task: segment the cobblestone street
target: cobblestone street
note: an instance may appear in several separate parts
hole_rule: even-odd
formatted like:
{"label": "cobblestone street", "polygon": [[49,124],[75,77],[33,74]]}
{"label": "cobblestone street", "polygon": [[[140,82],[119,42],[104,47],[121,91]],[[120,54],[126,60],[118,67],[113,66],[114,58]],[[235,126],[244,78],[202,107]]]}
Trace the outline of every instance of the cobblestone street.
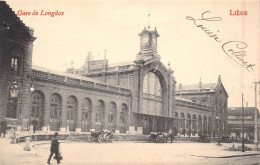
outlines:
{"label": "cobblestone street", "polygon": [[[159,164],[159,165],[166,164],[260,164],[260,156],[256,155],[252,156],[252,154],[256,154],[260,152],[252,151],[248,151],[244,153],[237,151],[227,151],[223,150],[233,144],[223,144],[222,146],[218,146],[214,143],[177,143],[179,142],[171,143],[162,143],[158,144],[152,143],[128,142],[100,143],[100,144],[96,143],[61,141],[61,150],[63,158],[61,164],[135,164],[140,164],[144,165]],[[42,141],[32,142],[32,151],[23,151],[24,143],[16,144],[10,144],[8,139],[1,138],[0,141],[3,146],[0,150],[1,155],[0,159],[2,165],[17,164],[21,165],[32,164],[46,164],[49,153],[50,141]],[[51,163],[56,165],[56,161],[52,159]],[[239,157],[234,155],[245,155]],[[228,158],[223,158],[223,157],[235,156]]]}

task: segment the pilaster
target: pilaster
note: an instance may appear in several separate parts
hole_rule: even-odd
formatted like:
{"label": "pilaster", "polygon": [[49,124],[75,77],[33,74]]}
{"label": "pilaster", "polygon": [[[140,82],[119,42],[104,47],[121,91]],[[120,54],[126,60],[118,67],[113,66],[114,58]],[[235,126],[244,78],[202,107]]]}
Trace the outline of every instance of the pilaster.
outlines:
{"label": "pilaster", "polygon": [[78,101],[78,103],[76,115],[77,115],[76,120],[76,132],[81,132],[81,128],[82,114],[82,107],[83,103],[81,98],[79,98]]}

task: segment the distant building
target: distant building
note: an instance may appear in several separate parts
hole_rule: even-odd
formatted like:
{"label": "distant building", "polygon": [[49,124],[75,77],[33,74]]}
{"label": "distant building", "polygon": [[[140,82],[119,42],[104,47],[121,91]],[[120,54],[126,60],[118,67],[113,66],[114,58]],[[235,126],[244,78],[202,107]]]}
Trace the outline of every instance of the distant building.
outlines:
{"label": "distant building", "polygon": [[[228,108],[228,125],[229,131],[231,136],[237,139],[240,139],[242,136],[242,107],[230,107],[232,108]],[[254,136],[255,120],[255,107],[244,107],[244,136],[245,138],[250,140],[254,140]],[[259,113],[257,110],[258,114],[258,129],[260,126]]]}
{"label": "distant building", "polygon": [[[194,104],[198,104],[205,107],[210,108],[212,108],[213,113],[210,113],[211,117],[204,117],[209,115],[208,110],[204,110],[199,112],[199,116],[192,116],[192,120],[198,119],[198,121],[200,121],[198,125],[206,125],[207,122],[213,122],[215,127],[213,128],[214,132],[211,132],[215,135],[220,135],[220,136],[228,133],[227,128],[227,119],[228,95],[221,80],[221,76],[219,74],[218,81],[215,83],[205,83],[205,84],[200,81],[198,84],[185,85],[179,84],[176,88],[175,96],[176,108],[176,112],[178,113],[182,113],[183,109],[178,100],[189,100]],[[188,115],[184,115],[186,119]],[[205,127],[202,128],[205,129]]]}

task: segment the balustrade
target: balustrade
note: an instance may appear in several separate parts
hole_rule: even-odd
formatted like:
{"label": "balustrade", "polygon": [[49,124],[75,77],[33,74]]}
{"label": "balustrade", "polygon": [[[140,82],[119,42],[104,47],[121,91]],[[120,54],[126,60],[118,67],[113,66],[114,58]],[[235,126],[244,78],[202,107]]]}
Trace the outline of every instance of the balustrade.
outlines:
{"label": "balustrade", "polygon": [[94,88],[102,89],[104,90],[116,92],[120,94],[124,94],[129,95],[130,93],[130,89],[122,88],[114,86],[112,86],[100,83],[96,83],[93,81],[83,80],[85,79],[74,78],[62,75],[55,74],[48,72],[44,72],[36,70],[32,70],[32,74],[33,78],[46,79],[47,79],[51,81],[58,81],[62,83],[74,84],[78,84],[80,86],[88,86]]}

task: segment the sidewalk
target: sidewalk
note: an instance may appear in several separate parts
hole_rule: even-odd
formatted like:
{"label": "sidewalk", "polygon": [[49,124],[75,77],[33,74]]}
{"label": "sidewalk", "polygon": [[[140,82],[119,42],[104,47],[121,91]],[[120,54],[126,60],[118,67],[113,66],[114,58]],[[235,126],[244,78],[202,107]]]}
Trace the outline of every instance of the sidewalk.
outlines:
{"label": "sidewalk", "polygon": [[[93,162],[105,162],[109,159],[112,163],[114,157],[117,157],[118,154],[122,154],[122,158],[116,158],[116,160],[128,161],[141,159],[149,161],[149,160],[154,159],[154,161],[164,160],[165,161],[173,161],[173,159],[195,159],[195,158],[199,160],[203,159],[205,160],[213,158],[213,159],[218,158],[222,160],[225,158],[234,157],[243,157],[256,154],[259,154],[259,151],[248,151],[244,152],[238,151],[227,151],[223,149],[227,148],[232,145],[226,143],[221,146],[217,146],[216,143],[184,143],[186,142],[179,143],[175,141],[174,143],[147,143],[119,141],[112,143],[92,143],[63,140],[60,140],[62,146],[63,156],[67,159],[62,160],[62,164],[70,164],[77,160],[81,160],[86,162],[86,164]],[[32,151],[26,151],[22,148],[26,145],[24,142],[16,144],[11,144],[10,139],[6,138],[0,138],[0,165],[37,165],[46,164],[47,159],[49,153],[50,141],[32,141],[31,143]],[[160,157],[147,157],[144,155],[150,155],[155,154]],[[104,160],[99,157],[99,156],[108,157]],[[56,164],[55,160],[52,160],[52,164]],[[86,156],[87,154],[89,158],[85,160]],[[128,154],[132,154],[130,158]],[[106,152],[109,150],[111,152]]]}
{"label": "sidewalk", "polygon": [[39,159],[34,151],[24,151],[23,147],[17,144],[12,144],[10,143],[10,139],[6,137],[7,138],[0,138],[0,145],[1,143],[0,152],[0,159],[1,165],[13,165],[20,164],[18,165],[35,164],[43,164],[37,160]]}

